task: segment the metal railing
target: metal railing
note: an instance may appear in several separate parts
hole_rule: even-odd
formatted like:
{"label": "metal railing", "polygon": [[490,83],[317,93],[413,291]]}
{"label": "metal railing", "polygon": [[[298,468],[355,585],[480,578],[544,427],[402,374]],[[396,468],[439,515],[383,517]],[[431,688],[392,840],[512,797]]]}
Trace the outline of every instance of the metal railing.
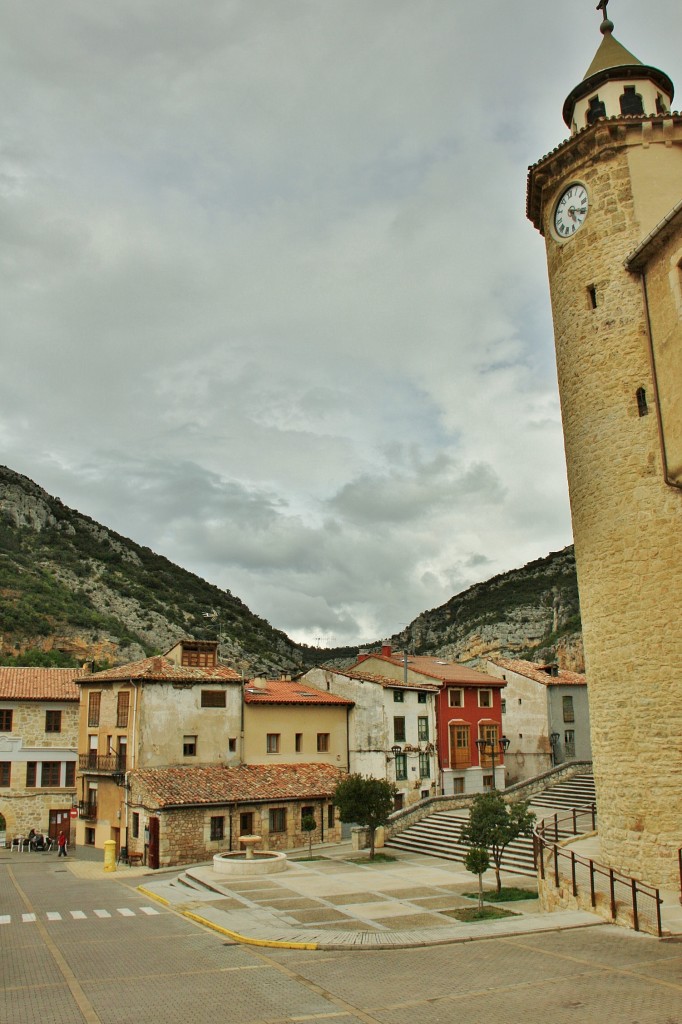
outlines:
{"label": "metal railing", "polygon": [[78,805],[79,817],[86,820],[97,820],[97,803],[85,801],[80,801]]}
{"label": "metal railing", "polygon": [[100,755],[95,753],[79,754],[79,770],[87,772],[88,770],[98,772],[116,774],[124,773],[126,769],[126,759],[125,755],[112,754],[108,755]]}
{"label": "metal railing", "polygon": [[560,819],[556,814],[538,825],[533,835],[534,856],[536,867],[542,880],[554,885],[557,889],[565,882],[569,882],[572,895],[575,899],[588,898],[592,909],[607,905],[611,920],[616,921],[620,912],[630,911],[634,931],[644,930],[660,937],[662,933],[660,891],[652,886],[600,864],[592,859],[578,855],[570,846],[560,846],[563,837],[594,831],[596,827],[596,811],[594,805],[585,811],[573,810],[572,814]]}

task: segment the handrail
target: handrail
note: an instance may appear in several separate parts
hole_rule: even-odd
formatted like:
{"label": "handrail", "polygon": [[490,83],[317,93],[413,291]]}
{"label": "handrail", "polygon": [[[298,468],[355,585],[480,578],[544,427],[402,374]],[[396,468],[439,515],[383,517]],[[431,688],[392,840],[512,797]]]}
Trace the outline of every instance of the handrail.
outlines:
{"label": "handrail", "polygon": [[[628,903],[632,909],[634,931],[640,931],[642,905],[639,899],[652,900],[655,919],[652,923],[659,938],[662,934],[660,890],[631,876],[625,875],[592,859],[576,854],[574,850],[562,847],[559,832],[570,831],[559,827],[568,822],[572,824],[572,835],[578,835],[578,819],[589,813],[592,826],[591,831],[596,830],[596,808],[593,804],[589,809],[582,811],[574,809],[571,815],[561,819],[556,815],[539,823],[533,833],[534,860],[541,879],[547,882],[545,856],[546,852],[553,863],[553,885],[559,889],[561,881],[560,860],[571,862],[566,875],[570,873],[571,891],[574,898],[578,898],[581,891],[581,884],[578,877],[578,868],[584,868],[589,879],[590,903],[592,908],[596,909],[598,893],[607,894],[611,919],[616,922],[618,911],[617,887],[621,893],[621,903]],[[553,838],[548,835],[548,821]],[[682,869],[682,850],[680,860]]]}

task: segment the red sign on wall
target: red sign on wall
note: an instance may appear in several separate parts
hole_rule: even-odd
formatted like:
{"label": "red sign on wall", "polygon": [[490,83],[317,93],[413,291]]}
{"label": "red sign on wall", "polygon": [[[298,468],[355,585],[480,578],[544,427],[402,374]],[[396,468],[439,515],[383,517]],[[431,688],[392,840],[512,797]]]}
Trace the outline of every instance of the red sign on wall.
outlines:
{"label": "red sign on wall", "polygon": [[78,816],[78,809],[76,808],[71,808],[70,811],[70,817],[73,818],[77,818]]}

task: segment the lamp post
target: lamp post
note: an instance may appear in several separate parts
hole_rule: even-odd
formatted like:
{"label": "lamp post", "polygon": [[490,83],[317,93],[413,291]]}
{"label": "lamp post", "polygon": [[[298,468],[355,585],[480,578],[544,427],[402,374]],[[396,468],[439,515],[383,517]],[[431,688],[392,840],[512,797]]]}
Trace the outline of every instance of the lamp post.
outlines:
{"label": "lamp post", "polygon": [[560,736],[559,732],[552,732],[550,735],[551,749],[552,763],[554,767],[559,763],[557,753],[557,746]]}
{"label": "lamp post", "polygon": [[495,758],[497,747],[499,747],[500,760],[508,749],[511,741],[504,735],[499,740],[497,746],[494,741],[481,738],[475,741],[479,754],[479,764],[483,756],[489,756],[491,760],[492,770],[492,789],[496,790],[495,769]]}

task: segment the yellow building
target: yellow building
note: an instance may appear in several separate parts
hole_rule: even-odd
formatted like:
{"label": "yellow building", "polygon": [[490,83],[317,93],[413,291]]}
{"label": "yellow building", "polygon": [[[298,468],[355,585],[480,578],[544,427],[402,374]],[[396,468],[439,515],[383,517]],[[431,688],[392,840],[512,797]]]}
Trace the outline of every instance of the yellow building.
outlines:
{"label": "yellow building", "polygon": [[639,61],[613,37],[613,23],[604,16],[601,43],[583,81],[570,92],[563,109],[571,137],[529,169],[527,215],[545,238],[555,333],[556,352],[585,649],[600,836],[603,856],[612,866],[655,883],[673,883],[679,879],[677,851],[682,845],[682,682],[682,348],[682,115],[670,111],[674,86],[666,74]]}

